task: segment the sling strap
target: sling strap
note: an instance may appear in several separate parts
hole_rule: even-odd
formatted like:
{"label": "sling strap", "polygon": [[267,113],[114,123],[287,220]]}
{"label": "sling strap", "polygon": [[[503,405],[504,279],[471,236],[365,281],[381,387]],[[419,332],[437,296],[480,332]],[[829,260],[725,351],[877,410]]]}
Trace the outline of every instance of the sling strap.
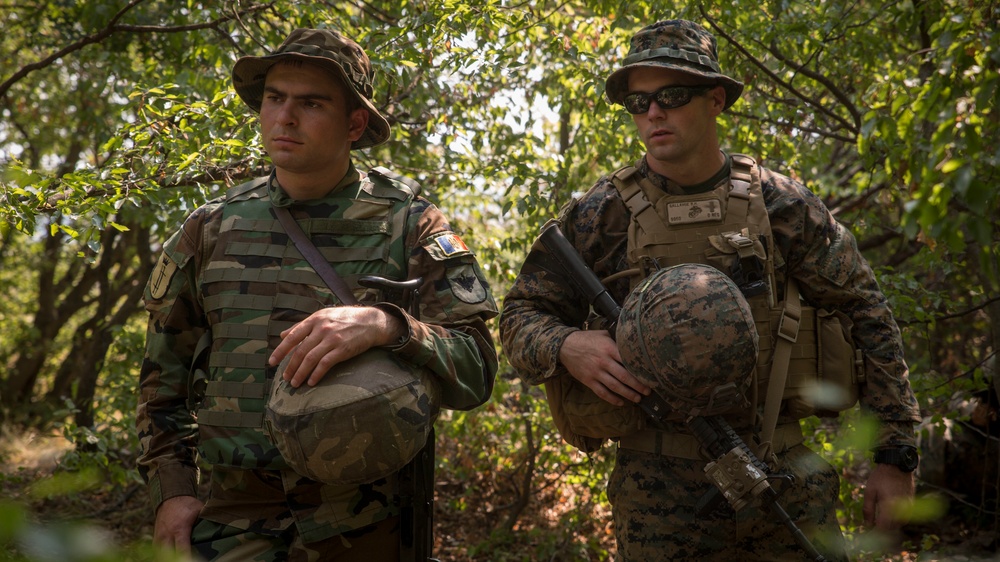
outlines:
{"label": "sling strap", "polygon": [[287,208],[272,206],[277,218],[299,251],[306,259],[324,282],[344,305],[357,305],[358,301],[342,279],[305,234],[297,222],[291,215]]}
{"label": "sling strap", "polygon": [[802,314],[802,310],[797,283],[793,278],[789,277],[786,282],[784,304],[778,328],[764,408],[758,456],[768,462],[772,454],[777,453],[773,440],[788,373],[793,344],[797,342]]}

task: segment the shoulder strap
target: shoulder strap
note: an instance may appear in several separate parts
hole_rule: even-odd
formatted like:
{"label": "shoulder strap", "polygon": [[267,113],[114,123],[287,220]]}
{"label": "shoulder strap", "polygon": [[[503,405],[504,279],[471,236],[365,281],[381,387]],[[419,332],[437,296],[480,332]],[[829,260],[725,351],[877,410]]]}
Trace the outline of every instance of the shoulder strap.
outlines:
{"label": "shoulder strap", "polygon": [[408,190],[413,197],[420,195],[421,189],[421,185],[416,181],[406,176],[396,173],[385,167],[381,166],[376,166],[370,170],[369,175],[382,177],[396,182],[401,185],[400,187]]}
{"label": "shoulder strap", "polygon": [[357,305],[358,301],[342,279],[312,243],[292,216],[286,207],[272,207],[279,221],[298,249],[331,290],[344,305]]}
{"label": "shoulder strap", "polygon": [[251,192],[260,187],[266,185],[268,178],[266,176],[255,178],[230,188],[226,192],[225,197],[227,201],[235,200]]}
{"label": "shoulder strap", "polygon": [[769,458],[772,451],[772,442],[787,378],[792,348],[798,337],[802,312],[797,283],[794,278],[789,277],[786,281],[784,305],[779,323],[765,401],[760,438],[762,458]]}

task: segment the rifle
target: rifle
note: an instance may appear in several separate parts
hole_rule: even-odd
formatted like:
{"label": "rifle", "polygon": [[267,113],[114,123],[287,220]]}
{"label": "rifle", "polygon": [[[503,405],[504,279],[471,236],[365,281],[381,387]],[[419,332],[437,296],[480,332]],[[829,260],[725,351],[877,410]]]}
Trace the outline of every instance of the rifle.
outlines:
{"label": "rifle", "polygon": [[[685,422],[708,456],[713,459],[705,468],[706,475],[715,488],[701,498],[696,507],[698,515],[705,515],[715,509],[721,498],[727,499],[734,511],[738,511],[755,499],[761,501],[789,530],[800,547],[816,562],[825,562],[825,558],[820,554],[779,503],[779,494],[771,485],[768,479],[773,478],[767,465],[758,458],[722,416],[690,416]],[[587,300],[595,311],[607,320],[613,338],[621,310],[618,304],[564,236],[556,222],[552,221],[543,227],[539,240],[576,288]],[[641,399],[638,406],[655,421],[664,421],[670,410],[669,404],[655,391]],[[792,478],[786,475],[779,477]]]}
{"label": "rifle", "polygon": [[[433,545],[433,517],[435,454],[435,433],[432,426],[425,444],[414,458],[397,473],[398,493],[400,500],[400,562],[438,562],[432,555]],[[379,276],[363,276],[358,281],[361,286],[384,290],[386,294],[385,302],[400,302],[414,318],[419,319],[419,288],[423,278],[416,278],[403,281],[393,281]]]}

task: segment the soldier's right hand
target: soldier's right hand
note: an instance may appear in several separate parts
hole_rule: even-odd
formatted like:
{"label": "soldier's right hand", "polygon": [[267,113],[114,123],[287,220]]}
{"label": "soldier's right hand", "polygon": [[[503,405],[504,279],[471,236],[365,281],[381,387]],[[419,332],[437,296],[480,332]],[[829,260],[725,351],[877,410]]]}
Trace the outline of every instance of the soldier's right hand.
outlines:
{"label": "soldier's right hand", "polygon": [[616,343],[607,330],[574,331],[567,337],[559,351],[559,360],[572,376],[589,388],[599,397],[616,406],[623,406],[626,400],[638,403],[642,397],[651,393],[651,388],[634,377],[621,363],[621,358]]}
{"label": "soldier's right hand", "polygon": [[204,504],[198,498],[191,496],[177,496],[163,501],[156,512],[153,537],[154,543],[164,547],[171,548],[180,553],[191,554],[191,532]]}

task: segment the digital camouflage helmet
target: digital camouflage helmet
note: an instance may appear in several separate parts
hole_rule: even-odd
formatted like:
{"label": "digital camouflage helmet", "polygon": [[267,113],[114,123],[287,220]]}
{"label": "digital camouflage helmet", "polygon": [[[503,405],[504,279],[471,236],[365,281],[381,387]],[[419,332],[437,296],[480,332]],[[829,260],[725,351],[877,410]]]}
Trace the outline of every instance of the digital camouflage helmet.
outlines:
{"label": "digital camouflage helmet", "polygon": [[440,408],[440,391],[435,380],[425,369],[418,368],[382,349],[372,348],[358,356],[335,366],[314,388],[306,385],[294,389],[281,377],[290,356],[279,365],[265,412],[266,427],[272,440],[290,467],[299,474],[324,483],[340,485],[356,485],[374,481],[397,472],[416,456],[427,440]]}
{"label": "digital camouflage helmet", "polygon": [[758,353],[758,337],[750,307],[737,286],[725,274],[710,266],[699,264],[683,264],[656,271],[636,287],[623,303],[617,330],[617,343],[624,366],[637,378],[657,391],[679,417],[720,415],[745,404],[745,392],[750,384]]}

